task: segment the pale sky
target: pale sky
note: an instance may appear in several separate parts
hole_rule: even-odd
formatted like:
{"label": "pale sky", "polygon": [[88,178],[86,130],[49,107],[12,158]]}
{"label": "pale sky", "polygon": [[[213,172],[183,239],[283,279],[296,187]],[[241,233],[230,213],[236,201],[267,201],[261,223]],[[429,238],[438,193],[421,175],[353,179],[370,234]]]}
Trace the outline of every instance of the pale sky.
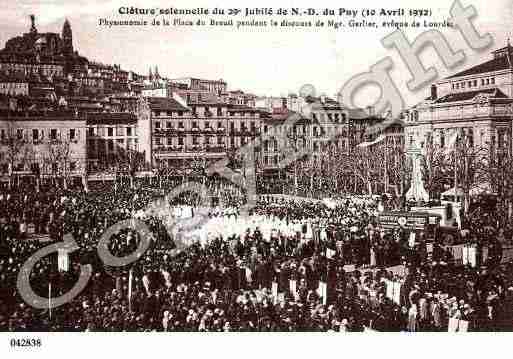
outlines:
{"label": "pale sky", "polygon": [[[260,95],[284,95],[290,92],[298,92],[303,84],[312,84],[320,92],[333,96],[349,78],[363,71],[368,71],[370,66],[387,56],[392,56],[395,66],[391,75],[410,106],[428,94],[428,88],[411,94],[404,85],[410,76],[405,66],[394,50],[384,49],[379,40],[392,32],[393,28],[367,29],[288,29],[252,28],[237,30],[231,28],[123,27],[106,28],[98,25],[99,18],[118,19],[138,19],[142,16],[123,17],[117,13],[120,6],[193,8],[197,7],[244,8],[264,7],[335,8],[344,7],[348,9],[381,8],[412,7],[412,0],[373,1],[369,0],[330,1],[326,0],[266,0],[252,1],[230,0],[132,0],[128,1],[110,0],[0,0],[0,47],[8,39],[29,30],[28,14],[36,14],[36,26],[40,32],[60,32],[65,18],[69,19],[73,32],[75,49],[92,60],[119,64],[125,69],[147,74],[149,66],[158,65],[161,74],[171,78],[189,76],[213,79],[222,78],[228,82],[229,89],[240,89]],[[508,37],[513,37],[513,2],[509,0],[461,0],[463,6],[475,5],[478,15],[474,23],[480,33],[490,32],[495,41],[493,48],[503,47]],[[490,51],[476,53],[469,49],[457,30],[445,29],[444,33],[455,50],[462,49],[467,56],[466,62],[455,70],[460,70],[490,58]],[[441,21],[449,17],[450,0],[416,1],[416,8],[432,8],[434,18]],[[433,65],[439,70],[440,77],[451,74],[430,48],[421,55],[426,67]],[[357,104],[363,106],[374,101],[371,90],[366,96],[357,97]],[[405,28],[405,35],[411,40],[420,32]],[[270,20],[261,16],[259,20]]]}

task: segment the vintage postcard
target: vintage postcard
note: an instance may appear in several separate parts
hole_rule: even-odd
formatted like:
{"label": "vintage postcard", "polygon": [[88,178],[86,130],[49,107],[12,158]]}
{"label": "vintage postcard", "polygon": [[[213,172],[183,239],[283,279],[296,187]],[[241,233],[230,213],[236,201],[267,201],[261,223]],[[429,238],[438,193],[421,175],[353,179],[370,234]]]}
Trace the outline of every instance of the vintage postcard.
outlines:
{"label": "vintage postcard", "polygon": [[179,332],[199,332],[192,343],[205,343],[217,332],[234,340],[249,335],[249,343],[282,336],[284,332],[306,332],[294,342],[313,337],[311,333],[361,333],[364,347],[383,332],[409,333],[404,342],[436,334],[454,338],[454,333],[513,332],[513,43],[513,2],[504,0],[358,1],[215,1],[21,0],[13,2],[2,0],[0,31],[0,315],[1,349],[9,353],[38,353],[77,332],[73,346],[102,347],[108,331],[128,347],[147,339],[178,345]]}

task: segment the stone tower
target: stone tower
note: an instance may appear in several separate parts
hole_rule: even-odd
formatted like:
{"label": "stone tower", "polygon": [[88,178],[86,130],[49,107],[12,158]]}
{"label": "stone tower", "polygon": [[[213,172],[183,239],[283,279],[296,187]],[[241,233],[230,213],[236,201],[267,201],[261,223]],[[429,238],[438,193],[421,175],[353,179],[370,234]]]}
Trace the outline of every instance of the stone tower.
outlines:
{"label": "stone tower", "polygon": [[37,34],[37,30],[35,24],[35,15],[31,14],[33,15],[30,15],[31,24],[30,33],[33,34]]}
{"label": "stone tower", "polygon": [[73,52],[73,45],[72,32],[70,24],[68,20],[66,19],[63,26],[62,35],[62,45],[63,43],[62,52],[66,55],[71,55]]}

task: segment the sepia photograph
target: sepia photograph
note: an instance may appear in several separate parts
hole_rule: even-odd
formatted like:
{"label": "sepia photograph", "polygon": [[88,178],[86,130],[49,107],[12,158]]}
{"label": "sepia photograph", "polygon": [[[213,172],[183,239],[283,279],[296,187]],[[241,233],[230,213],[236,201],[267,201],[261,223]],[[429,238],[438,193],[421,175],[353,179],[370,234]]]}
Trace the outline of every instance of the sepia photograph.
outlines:
{"label": "sepia photograph", "polygon": [[513,331],[513,44],[513,3],[509,1],[452,0],[414,1],[308,1],[219,2],[191,1],[43,0],[0,1],[0,241],[0,326],[2,351],[39,353],[51,340],[78,332],[72,343],[108,332],[123,333],[126,345],[151,336],[161,342],[186,340],[179,333],[199,332],[192,343],[201,343],[215,333],[242,332],[249,342],[289,332],[312,333],[295,339],[318,338],[319,333],[361,333],[363,346],[384,332],[400,334],[402,339],[455,337],[456,333],[501,333]]}

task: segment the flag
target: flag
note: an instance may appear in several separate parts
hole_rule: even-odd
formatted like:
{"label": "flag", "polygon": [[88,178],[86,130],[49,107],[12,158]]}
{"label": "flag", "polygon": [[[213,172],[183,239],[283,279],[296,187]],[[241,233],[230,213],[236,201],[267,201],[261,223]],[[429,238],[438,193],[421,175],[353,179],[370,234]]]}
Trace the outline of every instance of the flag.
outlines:
{"label": "flag", "polygon": [[318,292],[319,295],[322,299],[322,304],[325,305],[326,305],[327,301],[327,283],[325,282],[320,281],[319,283]]}
{"label": "flag", "polygon": [[273,298],[274,298],[274,304],[277,304],[278,300],[278,287],[277,282],[274,282],[273,280],[271,290]]}
{"label": "flag", "polygon": [[409,241],[408,243],[410,248],[413,248],[415,245],[416,233],[414,232],[410,232]]}
{"label": "flag", "polygon": [[457,332],[459,324],[459,320],[456,318],[449,318],[448,327],[448,332]]}
{"label": "flag", "polygon": [[61,272],[68,272],[69,270],[69,255],[67,250],[63,248],[59,248],[58,251],[58,270]]}
{"label": "flag", "polygon": [[131,301],[133,286],[133,271],[131,268],[129,271],[129,276],[128,291],[128,295],[129,311],[133,310],[132,309],[131,305]]}
{"label": "flag", "polygon": [[51,282],[49,282],[48,287],[48,301],[49,315],[50,320],[52,316],[52,287]]}
{"label": "flag", "polygon": [[326,250],[326,258],[330,259],[334,257],[336,253],[336,251],[332,249],[328,248]]}
{"label": "flag", "polygon": [[464,320],[459,320],[458,327],[458,332],[468,332],[468,330],[469,322]]}
{"label": "flag", "polygon": [[297,281],[295,280],[290,280],[289,283],[289,287],[290,291],[294,296],[296,295]]}
{"label": "flag", "polygon": [[363,148],[368,147],[381,142],[385,139],[385,136],[383,135],[381,135],[373,141],[367,142],[363,142],[357,145],[357,147]]}

